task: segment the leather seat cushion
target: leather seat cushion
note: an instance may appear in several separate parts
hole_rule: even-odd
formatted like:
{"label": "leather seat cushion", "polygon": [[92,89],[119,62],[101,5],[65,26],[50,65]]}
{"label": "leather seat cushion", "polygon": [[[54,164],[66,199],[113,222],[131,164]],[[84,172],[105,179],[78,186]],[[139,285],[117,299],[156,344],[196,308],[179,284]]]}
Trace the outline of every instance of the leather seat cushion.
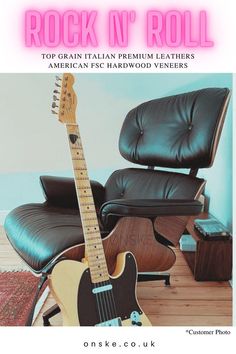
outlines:
{"label": "leather seat cushion", "polygon": [[75,209],[61,208],[57,208],[45,205],[46,204],[27,204],[14,209],[7,217],[4,227],[7,234],[12,245],[17,252],[33,271],[39,273],[57,256],[67,249],[71,247],[84,242],[79,211]]}
{"label": "leather seat cushion", "polygon": [[132,168],[128,168],[115,171],[108,179],[105,186],[105,201],[108,202],[117,199],[191,199],[195,199],[199,191],[203,187],[204,183],[203,179],[184,174],[155,170]]}

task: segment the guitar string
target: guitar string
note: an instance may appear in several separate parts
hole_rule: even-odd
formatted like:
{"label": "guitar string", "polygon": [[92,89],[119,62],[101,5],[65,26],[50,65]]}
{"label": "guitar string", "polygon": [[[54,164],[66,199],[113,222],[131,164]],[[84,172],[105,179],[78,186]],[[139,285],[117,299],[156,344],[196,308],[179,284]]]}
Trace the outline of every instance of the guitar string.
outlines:
{"label": "guitar string", "polygon": [[[101,308],[102,312],[101,310],[102,315],[100,321],[100,323],[106,322],[107,318],[106,320],[106,317],[102,301],[102,298],[100,296],[101,293],[97,292],[99,293],[96,293],[96,298],[98,307]],[[94,287],[95,288],[100,287],[96,285],[96,283],[92,283]]]}
{"label": "guitar string", "polygon": [[[107,297],[107,293],[113,290],[107,290],[109,291],[105,291],[103,294],[103,298],[105,303],[108,304],[108,309],[110,309],[110,311],[108,319],[111,319],[116,318],[116,315],[112,306],[111,305],[113,304],[109,303],[109,299]],[[107,285],[106,284],[106,282],[102,282],[103,286]],[[109,279],[108,282],[109,283],[110,283]]]}
{"label": "guitar string", "polygon": [[[104,316],[104,320],[101,322],[107,322],[107,321],[112,319],[114,318],[112,314],[110,306],[106,306],[106,301],[105,302],[103,301],[106,300],[105,298],[103,293],[97,293],[102,296],[99,296],[101,304],[103,303],[104,302],[104,309],[105,309]],[[95,288],[106,285],[106,282],[100,282],[98,287],[97,285],[96,287],[96,284],[94,284],[95,286]]]}
{"label": "guitar string", "polygon": [[100,323],[103,323],[104,321],[104,313],[100,311],[100,300],[99,293],[97,294],[96,295],[97,306],[99,310],[100,315],[101,313],[100,319]]}
{"label": "guitar string", "polygon": [[110,296],[114,294],[113,293],[112,289],[110,290],[105,293],[105,298],[106,296],[107,303],[109,303],[109,307],[111,308],[111,312],[113,313],[112,318],[117,318],[117,315],[116,310],[114,305],[115,305],[112,301],[112,297]]}
{"label": "guitar string", "polygon": [[[113,318],[114,318],[115,314],[114,307],[112,307],[112,302],[109,303],[109,299],[107,299],[107,296],[103,293],[107,293],[106,292],[103,292],[95,294],[98,295],[97,298],[97,303],[99,308],[99,312],[100,310],[102,314],[102,322],[105,322]],[[94,287],[97,288],[101,286],[106,286],[109,281],[109,280],[107,281],[100,282],[98,283],[94,283]],[[97,239],[95,238],[94,238],[95,240]],[[90,270],[91,272],[91,267]]]}
{"label": "guitar string", "polygon": [[98,300],[97,295],[96,293],[96,301],[98,310],[99,318],[100,323],[102,320],[100,308],[98,304]]}
{"label": "guitar string", "polygon": [[109,319],[109,306],[107,306],[107,304],[105,300],[105,297],[104,292],[102,292],[98,294],[102,295],[101,296],[101,300],[103,304],[104,312],[105,321],[106,323]]}
{"label": "guitar string", "polygon": [[[96,293],[96,299],[99,315],[100,313],[100,323],[106,322],[108,319],[107,315],[109,310],[109,306],[107,306],[106,301],[105,303],[102,295],[104,294],[102,293]],[[101,281],[98,286],[97,283],[92,283],[95,289],[101,286]],[[91,266],[90,268],[90,275],[91,273]]]}
{"label": "guitar string", "polygon": [[115,302],[113,290],[111,288],[111,291],[107,292],[108,302],[110,303],[112,310],[113,308],[113,313],[116,319],[117,317],[117,311]]}
{"label": "guitar string", "polygon": [[113,294],[112,288],[110,293],[109,291],[109,295],[110,301],[114,309],[115,316],[117,319],[118,313],[117,315],[117,310],[114,297],[114,292]]}
{"label": "guitar string", "polygon": [[[111,299],[107,298],[107,293],[105,296],[102,292],[101,294],[102,294],[101,298],[99,295],[101,293],[96,294],[96,299],[98,310],[100,321],[105,322],[103,317],[107,318],[107,319],[116,317],[116,314],[114,301],[113,301],[110,300],[113,298],[113,300],[114,300],[114,296],[110,297],[110,298]],[[78,145],[77,148],[79,148],[82,150],[82,154],[81,158],[85,159],[83,155],[83,150],[82,143],[79,132],[78,126],[77,125],[76,133],[78,137],[77,142],[76,140],[75,144],[69,144],[72,145]],[[112,291],[112,296],[113,294],[113,292]],[[113,315],[112,313],[113,311]]]}
{"label": "guitar string", "polygon": [[[109,300],[107,297],[107,295],[108,291],[101,293],[102,297],[101,295],[103,302],[104,301],[105,306],[107,306],[108,313],[109,317],[107,317],[106,321],[111,320],[117,317],[111,302]],[[107,285],[107,282],[111,283],[110,282],[109,280],[105,282],[101,282],[98,284],[101,284],[103,286]],[[109,290],[109,294],[111,291],[113,290]],[[110,302],[110,304],[108,303]]]}

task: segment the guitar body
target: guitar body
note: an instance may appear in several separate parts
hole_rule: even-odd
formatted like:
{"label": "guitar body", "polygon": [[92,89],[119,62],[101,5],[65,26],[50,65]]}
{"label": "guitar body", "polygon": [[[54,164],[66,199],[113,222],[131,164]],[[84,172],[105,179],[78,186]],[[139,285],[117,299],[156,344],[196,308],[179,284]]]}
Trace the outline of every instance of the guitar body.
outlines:
{"label": "guitar body", "polygon": [[[87,265],[83,263],[71,260],[65,260],[61,261],[55,266],[49,279],[49,284],[51,291],[57,302],[61,310],[64,326],[151,326],[151,323],[141,309],[137,301],[136,294],[137,268],[135,260],[133,256],[130,252],[125,252],[118,255],[115,271],[110,278],[110,283],[113,289],[97,293],[93,293],[94,285],[91,281],[90,271]],[[112,302],[114,298],[116,314],[112,316]],[[114,317],[119,320],[111,321]]]}

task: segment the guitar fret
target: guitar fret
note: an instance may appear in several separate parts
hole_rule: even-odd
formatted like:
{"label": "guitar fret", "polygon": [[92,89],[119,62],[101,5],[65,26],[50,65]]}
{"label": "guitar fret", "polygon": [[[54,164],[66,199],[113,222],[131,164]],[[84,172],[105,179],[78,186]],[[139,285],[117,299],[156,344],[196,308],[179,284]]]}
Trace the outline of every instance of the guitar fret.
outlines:
{"label": "guitar fret", "polygon": [[[88,246],[89,248],[91,244],[92,245],[91,247],[93,248],[92,246],[102,244],[101,245],[103,244],[99,242],[101,241],[98,241],[101,239],[96,238],[88,240],[87,237],[85,237],[86,241],[88,241],[87,245],[86,243],[86,247]],[[94,252],[96,251],[94,250],[93,250]]]}
{"label": "guitar fret", "polygon": [[94,276],[92,277],[91,275],[92,281],[93,285],[94,284],[108,281],[109,280],[109,276],[107,275],[103,275],[99,277],[98,276]]}
{"label": "guitar fret", "polygon": [[81,217],[83,213],[92,212],[96,213],[95,212],[95,211],[94,207],[90,206],[84,207],[86,206],[81,206],[80,204]]}
{"label": "guitar fret", "polygon": [[99,261],[99,263],[97,262],[89,262],[89,266],[92,267],[93,270],[92,271],[93,275],[97,274],[95,273],[96,271],[101,273],[103,272],[107,272],[107,267],[106,263],[101,264]]}
{"label": "guitar fret", "polygon": [[91,271],[91,275],[92,281],[94,283],[98,282],[99,284],[100,282],[109,280],[108,272],[107,269],[103,269],[103,270],[96,272]]}
{"label": "guitar fret", "polygon": [[[108,277],[108,274],[107,276],[108,272],[107,267],[103,267],[105,268],[99,268],[93,271],[91,271],[91,277],[95,279],[99,279],[100,278],[101,280],[101,277]],[[94,267],[94,266],[90,264],[90,267]],[[106,279],[108,280],[110,278]]]}
{"label": "guitar fret", "polygon": [[84,181],[89,179],[86,177],[82,178],[84,177],[80,178],[82,177],[77,177],[76,180],[80,181]]}
{"label": "guitar fret", "polygon": [[92,237],[94,236],[88,237],[90,236],[85,235],[86,240],[90,241],[88,242],[94,241],[99,242],[100,238],[100,234],[99,237]]}
{"label": "guitar fret", "polygon": [[105,270],[106,269],[101,270],[97,269],[95,271],[94,269],[91,273],[92,276],[98,279],[102,277],[105,277],[107,274],[107,269]]}
{"label": "guitar fret", "polygon": [[[97,232],[97,239],[96,237],[97,240],[100,239],[100,234],[97,230],[93,231],[89,231],[85,230],[84,233],[86,237],[87,240],[89,236],[90,238],[91,235],[95,235]],[[93,236],[92,240],[96,239],[94,237]]]}
{"label": "guitar fret", "polygon": [[99,262],[99,264],[96,260],[95,262],[93,261],[88,262],[90,263],[90,265],[96,266],[97,264],[97,268],[102,269],[103,268],[107,268],[107,265],[105,261],[103,262]]}
{"label": "guitar fret", "polygon": [[[91,189],[91,187],[87,185],[88,186],[84,186],[80,185],[81,186],[77,186],[76,188],[81,189]],[[75,178],[75,180],[78,180],[78,178]]]}
{"label": "guitar fret", "polygon": [[[98,223],[96,224],[90,224],[84,226],[86,227],[97,227],[98,229]],[[92,220],[93,220],[93,219],[92,218]]]}
{"label": "guitar fret", "polygon": [[95,266],[91,264],[88,265],[90,265],[90,269],[94,269],[91,272],[91,276],[95,278],[99,278],[101,277],[108,276],[107,271],[107,267],[105,268],[106,267],[100,268],[92,268]]}
{"label": "guitar fret", "polygon": [[100,241],[100,235],[99,231],[96,230],[97,234],[97,237],[94,237],[95,233],[91,232],[93,233],[89,233],[86,231],[85,230],[84,235],[88,241],[91,241],[96,240],[98,242],[99,239]]}
{"label": "guitar fret", "polygon": [[86,247],[88,257],[90,261],[92,261],[96,263],[97,262],[101,262],[103,258],[103,252],[100,251],[100,253],[98,252],[95,253],[95,251],[90,249],[87,249]]}
{"label": "guitar fret", "polygon": [[97,269],[92,271],[92,275],[96,277],[105,276],[106,274],[106,270],[108,269]]}
{"label": "guitar fret", "polygon": [[[98,282],[106,281],[109,280],[109,276],[108,278],[107,272],[103,271],[99,272],[96,272],[92,273],[91,271],[91,275],[92,279],[96,280]],[[93,281],[92,281],[93,283],[95,282]]]}
{"label": "guitar fret", "polygon": [[[89,247],[88,248],[88,244],[86,247],[87,253],[90,255],[97,255],[97,250],[95,247],[93,247],[97,245],[95,243],[94,245],[94,246]],[[99,250],[100,252],[101,248],[102,247],[103,247],[101,243],[100,247],[101,246]],[[100,262],[100,264],[102,260],[101,258]]]}
{"label": "guitar fret", "polygon": [[87,255],[89,257],[90,261],[94,262],[93,265],[96,265],[96,263],[100,263],[100,261],[102,261],[101,251],[99,254],[96,250],[97,249],[87,248],[86,247]]}
{"label": "guitar fret", "polygon": [[[86,217],[85,219],[84,217],[84,222],[89,221],[91,221],[94,220],[92,221],[97,220],[97,217],[94,217],[90,218]],[[98,226],[98,223],[97,224]]]}
{"label": "guitar fret", "polygon": [[94,203],[90,202],[86,202],[84,203],[80,203],[80,206],[94,206]]}
{"label": "guitar fret", "polygon": [[[78,193],[79,196],[82,202],[86,203],[90,203],[90,204],[94,205],[93,196],[91,195],[87,195],[83,193]],[[88,199],[89,198],[91,199]]]}
{"label": "guitar fret", "polygon": [[95,214],[95,210],[94,207],[88,206],[85,208],[83,205],[82,207],[80,206],[81,211],[81,215],[82,217],[82,213],[94,212]]}
{"label": "guitar fret", "polygon": [[86,247],[87,253],[92,254],[90,255],[96,254],[94,255],[100,254],[97,252],[100,252],[103,248],[102,244],[101,247],[98,248],[95,244],[95,246],[93,245],[89,247],[87,245]]}
{"label": "guitar fret", "polygon": [[95,239],[90,240],[89,245],[88,245],[85,247],[92,245],[100,245],[101,244],[100,239],[99,241],[96,237]]}
{"label": "guitar fret", "polygon": [[80,197],[83,198],[93,198],[93,195],[92,194],[90,195],[79,194]]}
{"label": "guitar fret", "polygon": [[100,257],[98,256],[102,257],[101,259],[103,259],[103,257],[101,256],[103,256],[103,252],[101,252],[101,250],[98,252],[96,252],[96,255],[94,251],[90,252],[92,251],[90,250],[87,251],[92,254],[89,256],[92,257],[91,259],[93,260],[94,259],[92,258],[97,259]]}
{"label": "guitar fret", "polygon": [[87,231],[86,229],[85,233],[86,231],[86,236],[89,235],[93,234],[97,234],[100,239],[100,235],[98,231],[97,230],[91,231]]}
{"label": "guitar fret", "polygon": [[[90,188],[79,188],[77,191],[77,193],[82,197],[80,198],[87,197],[93,197],[92,191],[90,190],[88,189]],[[88,194],[89,193],[91,194]]]}

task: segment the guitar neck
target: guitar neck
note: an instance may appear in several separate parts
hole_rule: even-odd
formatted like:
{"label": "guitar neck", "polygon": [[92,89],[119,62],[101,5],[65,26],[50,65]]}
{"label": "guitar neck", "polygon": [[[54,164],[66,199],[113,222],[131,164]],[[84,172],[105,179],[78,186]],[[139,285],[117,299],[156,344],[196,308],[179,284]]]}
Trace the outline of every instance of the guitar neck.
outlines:
{"label": "guitar neck", "polygon": [[85,242],[86,256],[90,269],[92,283],[97,283],[105,281],[109,279],[108,271],[103,246],[98,221],[93,197],[84,155],[79,129],[77,124],[66,124],[68,138],[72,161],[77,197],[80,210],[82,224]]}

